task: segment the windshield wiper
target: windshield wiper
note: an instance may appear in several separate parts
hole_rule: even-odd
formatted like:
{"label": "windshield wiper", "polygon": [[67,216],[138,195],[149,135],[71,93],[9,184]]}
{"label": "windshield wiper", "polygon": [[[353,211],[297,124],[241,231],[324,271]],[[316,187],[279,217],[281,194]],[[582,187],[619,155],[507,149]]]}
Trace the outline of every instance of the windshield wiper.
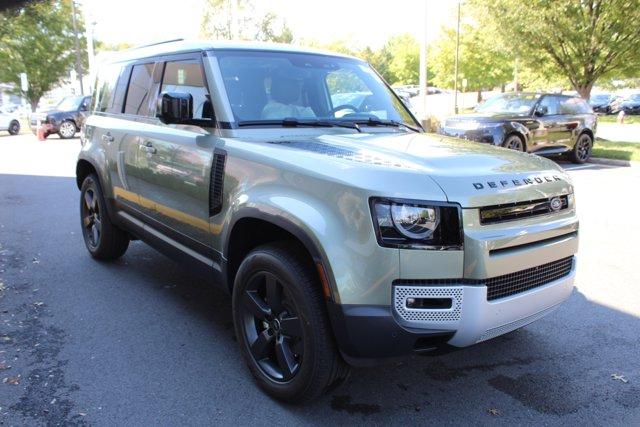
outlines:
{"label": "windshield wiper", "polygon": [[370,117],[366,120],[355,121],[354,123],[360,124],[368,126],[381,126],[398,127],[402,127],[412,131],[419,133],[423,131],[418,128],[405,123],[393,120],[386,120]]}
{"label": "windshield wiper", "polygon": [[306,126],[311,127],[338,127],[354,129],[359,132],[362,131],[357,123],[326,120],[299,120],[295,118],[285,118],[280,120],[260,120],[238,121],[238,127],[249,126],[272,125],[279,125],[285,127],[302,127]]}

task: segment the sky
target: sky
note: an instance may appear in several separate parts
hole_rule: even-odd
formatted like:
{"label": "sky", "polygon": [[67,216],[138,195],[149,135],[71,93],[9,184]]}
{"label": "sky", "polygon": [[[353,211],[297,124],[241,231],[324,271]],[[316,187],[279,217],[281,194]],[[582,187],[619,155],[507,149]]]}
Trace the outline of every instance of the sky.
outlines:
{"label": "sky", "polygon": [[[380,47],[390,36],[409,32],[418,39],[422,37],[425,20],[427,25],[427,41],[433,41],[438,37],[442,25],[454,25],[456,0],[255,0],[257,13],[271,11],[286,20],[296,39],[311,39],[324,43],[339,39],[349,40],[357,47],[370,46],[374,48]],[[95,22],[94,33],[96,39],[112,44],[125,43],[137,45],[177,38],[198,39],[204,0],[79,0],[89,22]]]}

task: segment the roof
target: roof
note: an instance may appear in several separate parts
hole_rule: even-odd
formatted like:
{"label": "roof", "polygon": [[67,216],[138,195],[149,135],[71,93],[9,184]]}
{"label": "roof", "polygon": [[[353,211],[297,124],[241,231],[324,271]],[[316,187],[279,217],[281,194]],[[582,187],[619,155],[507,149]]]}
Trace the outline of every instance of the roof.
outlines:
{"label": "roof", "polygon": [[260,42],[224,41],[193,41],[178,39],[137,47],[114,53],[109,59],[114,62],[118,62],[174,53],[213,50],[222,50],[226,49],[241,50],[254,50],[279,52],[302,53],[315,54],[333,56],[361,60],[352,56],[326,50],[317,49],[287,44]]}

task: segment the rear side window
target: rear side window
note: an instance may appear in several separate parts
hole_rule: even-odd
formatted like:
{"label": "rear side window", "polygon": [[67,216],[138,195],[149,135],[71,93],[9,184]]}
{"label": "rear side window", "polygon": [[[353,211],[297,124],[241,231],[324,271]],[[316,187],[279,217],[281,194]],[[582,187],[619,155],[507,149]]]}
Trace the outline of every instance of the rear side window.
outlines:
{"label": "rear side window", "polygon": [[188,60],[167,62],[165,68],[164,75],[162,81],[161,92],[171,92],[188,93],[192,95],[193,99],[193,119],[209,119],[213,117],[211,102],[208,90],[206,87],[199,59],[193,60]]}
{"label": "rear side window", "polygon": [[592,111],[590,106],[581,98],[576,97],[572,98],[567,98],[563,99],[560,105],[560,114],[584,114],[589,113]]}
{"label": "rear side window", "polygon": [[134,65],[132,69],[131,76],[127,92],[124,113],[129,114],[147,116],[149,115],[149,93],[153,75],[154,65],[153,63]]}
{"label": "rear side window", "polygon": [[127,83],[128,76],[124,76],[126,68],[118,64],[114,64],[103,67],[99,73],[96,85],[94,110],[99,112],[120,113],[122,110],[122,103]]}

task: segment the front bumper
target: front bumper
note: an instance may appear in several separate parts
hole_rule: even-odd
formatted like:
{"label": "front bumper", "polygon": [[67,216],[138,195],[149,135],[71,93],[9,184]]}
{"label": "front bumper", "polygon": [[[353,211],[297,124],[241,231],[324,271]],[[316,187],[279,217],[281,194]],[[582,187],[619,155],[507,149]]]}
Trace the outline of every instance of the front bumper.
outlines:
{"label": "front bumper", "polygon": [[456,300],[449,310],[428,310],[439,312],[432,316],[424,316],[420,319],[406,320],[406,316],[399,315],[399,308],[386,306],[330,305],[329,310],[338,344],[345,359],[354,365],[365,365],[383,359],[403,356],[415,352],[422,353],[468,346],[508,333],[543,317],[552,311],[572,293],[575,274],[575,257],[570,272],[564,277],[528,291],[491,301],[487,301],[487,286],[459,285],[448,284],[441,286],[427,286],[436,293],[441,290],[446,294],[453,290]]}

